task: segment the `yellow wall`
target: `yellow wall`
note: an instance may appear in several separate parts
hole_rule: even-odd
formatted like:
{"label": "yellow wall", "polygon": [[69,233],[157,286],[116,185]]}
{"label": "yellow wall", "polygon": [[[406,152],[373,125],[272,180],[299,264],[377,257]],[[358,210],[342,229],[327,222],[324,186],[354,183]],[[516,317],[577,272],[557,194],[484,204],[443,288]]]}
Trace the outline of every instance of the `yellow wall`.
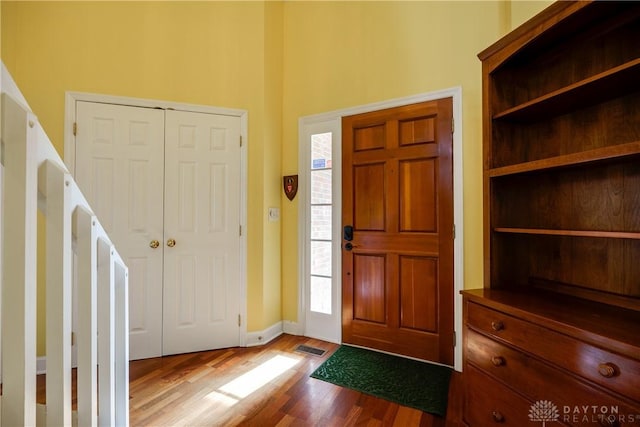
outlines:
{"label": "yellow wall", "polygon": [[269,207],[281,208],[280,195],[282,191],[281,177],[282,171],[281,157],[282,139],[282,105],[283,83],[282,75],[283,57],[283,2],[267,2],[265,8],[265,70],[266,80],[264,108],[265,112],[265,150],[263,154],[264,174],[264,181],[265,213],[262,217],[264,224],[263,257],[264,261],[264,270],[262,286],[262,300],[260,306],[263,311],[260,322],[256,321],[250,326],[254,326],[252,330],[261,330],[273,325],[282,319],[281,270],[281,251],[274,248],[281,248],[281,221],[273,222],[268,221],[266,212]]}
{"label": "yellow wall", "polygon": [[[248,111],[249,125],[248,148],[249,175],[248,226],[248,330],[261,330],[280,319],[280,223],[266,223],[266,207],[280,205],[280,174],[281,106],[281,51],[277,31],[271,35],[273,28],[283,27],[278,22],[281,6],[255,2],[12,2],[2,1],[2,58],[59,152],[63,154],[64,91],[80,91],[244,109]],[[38,353],[43,354],[44,343],[40,340]],[[265,42],[265,30],[271,34]]]}
{"label": "yellow wall", "polygon": [[[452,87],[462,86],[464,179],[465,288],[482,286],[481,64],[476,55],[505,33],[546,6],[550,2],[462,1],[443,2],[423,1],[324,2],[292,0],[284,2],[2,2],[2,58],[59,151],[63,152],[64,91],[80,91],[246,109],[249,113],[248,290],[248,331],[260,331],[280,320],[297,321],[298,282],[297,269],[297,199],[288,202],[281,191],[281,176],[299,173],[297,120],[303,116]],[[267,208],[281,207],[281,222],[268,222]]]}
{"label": "yellow wall", "polygon": [[[457,86],[462,86],[464,179],[464,258],[465,288],[482,287],[482,207],[481,112],[481,64],[476,54],[498,39],[504,32],[504,2],[297,2],[286,2],[285,13],[285,82],[284,107],[283,174],[298,173],[297,120],[303,116]],[[288,320],[297,320],[297,269],[295,265],[283,264],[283,317]],[[298,252],[297,221],[297,203],[283,202],[283,253],[293,257]]]}
{"label": "yellow wall", "polygon": [[554,2],[550,0],[539,0],[535,1],[527,0],[515,0],[511,2],[510,9],[510,25],[511,29],[514,29],[541,11],[552,3]]}

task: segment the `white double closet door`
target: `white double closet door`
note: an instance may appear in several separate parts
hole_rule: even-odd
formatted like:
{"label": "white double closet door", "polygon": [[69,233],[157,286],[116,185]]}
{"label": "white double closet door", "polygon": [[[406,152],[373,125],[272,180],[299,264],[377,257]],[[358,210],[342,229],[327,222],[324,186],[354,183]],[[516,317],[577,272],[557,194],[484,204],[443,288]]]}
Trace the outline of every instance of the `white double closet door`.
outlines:
{"label": "white double closet door", "polygon": [[240,282],[241,278],[240,247],[240,117],[76,101],[77,122],[75,176],[82,190],[129,267],[130,360],[234,346],[240,344]]}

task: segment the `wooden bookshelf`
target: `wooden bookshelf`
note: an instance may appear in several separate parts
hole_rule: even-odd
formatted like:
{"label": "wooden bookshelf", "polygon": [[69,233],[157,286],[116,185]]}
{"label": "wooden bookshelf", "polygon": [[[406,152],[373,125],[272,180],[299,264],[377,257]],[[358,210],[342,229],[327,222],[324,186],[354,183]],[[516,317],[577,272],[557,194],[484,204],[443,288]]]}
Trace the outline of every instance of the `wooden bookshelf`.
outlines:
{"label": "wooden bookshelf", "polygon": [[[637,329],[640,317],[640,2],[557,2],[479,54],[483,70],[483,117],[484,289],[464,290],[464,344],[465,396],[464,419],[468,426],[497,423],[513,426],[529,425],[528,412],[539,401],[551,401],[558,406],[571,407],[597,402],[616,405],[622,413],[640,413],[640,339]],[[630,426],[628,418],[602,419],[601,425]],[[571,420],[557,419],[562,425],[575,425]]]}
{"label": "wooden bookshelf", "polygon": [[523,173],[547,170],[557,168],[581,165],[602,161],[619,159],[627,157],[640,157],[640,140],[634,142],[595,149],[533,161],[527,162],[491,169],[488,172],[488,176],[492,178]]}
{"label": "wooden bookshelf", "polygon": [[588,237],[603,238],[626,239],[633,239],[640,240],[640,233],[634,232],[626,232],[586,230],[571,230],[549,229],[523,228],[516,228],[498,227],[493,230],[498,233],[509,233],[520,234],[541,235],[565,236],[574,237]]}
{"label": "wooden bookshelf", "polygon": [[493,116],[493,120],[506,119],[520,121],[537,121],[553,116],[561,115],[569,111],[595,104],[614,98],[627,91],[637,82],[640,71],[640,58],[628,62],[603,72],[554,91],[498,113]]}

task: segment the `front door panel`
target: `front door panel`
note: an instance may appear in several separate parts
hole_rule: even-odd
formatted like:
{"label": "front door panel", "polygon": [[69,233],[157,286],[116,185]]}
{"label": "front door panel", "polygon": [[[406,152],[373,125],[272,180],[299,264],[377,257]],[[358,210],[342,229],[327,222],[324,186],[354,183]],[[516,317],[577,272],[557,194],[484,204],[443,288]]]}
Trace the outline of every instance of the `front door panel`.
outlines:
{"label": "front door panel", "polygon": [[343,226],[353,226],[353,240],[343,240],[343,342],[453,365],[453,210],[452,121],[452,99],[448,98],[352,116],[343,118]]}

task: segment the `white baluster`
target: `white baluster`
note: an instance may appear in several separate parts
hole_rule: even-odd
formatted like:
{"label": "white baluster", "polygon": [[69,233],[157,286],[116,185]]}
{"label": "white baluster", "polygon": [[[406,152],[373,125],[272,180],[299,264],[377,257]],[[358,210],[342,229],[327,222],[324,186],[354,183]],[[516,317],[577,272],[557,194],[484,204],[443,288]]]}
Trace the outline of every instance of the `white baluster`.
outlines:
{"label": "white baluster", "polygon": [[71,426],[71,339],[72,317],[72,282],[71,278],[72,266],[70,190],[71,177],[53,163],[47,160],[40,168],[40,191],[46,199],[46,323],[47,386],[46,386],[47,426]]}
{"label": "white baluster", "polygon": [[[2,229],[3,219],[3,203],[4,173],[3,159],[2,158],[4,150],[0,137],[0,312],[1,314],[2,300],[2,289],[3,271],[2,264],[4,256],[3,253],[4,240],[2,237],[3,233]],[[2,340],[0,339],[0,384],[2,381],[2,374],[1,370],[2,364]],[[2,336],[2,317],[0,314],[0,337]],[[2,426],[2,417],[1,402],[0,405],[0,426]],[[1,107],[2,103],[0,101],[0,121],[2,118]],[[0,129],[2,127],[0,122]]]}
{"label": "white baluster", "polygon": [[116,304],[115,311],[115,385],[116,407],[116,417],[115,421],[117,426],[129,426],[129,341],[128,337],[129,331],[128,300],[128,269],[120,259],[116,264],[115,299]]}
{"label": "white baluster", "polygon": [[78,289],[78,335],[77,340],[78,362],[77,372],[78,426],[97,427],[98,402],[97,391],[97,348],[97,268],[98,264],[97,243],[96,217],[79,206],[74,213],[75,233],[77,241]]}
{"label": "white baluster", "polygon": [[35,159],[37,148],[35,127],[37,120],[33,114],[25,110],[7,95],[2,94],[2,139],[4,143],[4,206],[12,206],[4,212],[4,229],[2,234],[4,240],[2,320],[2,370],[3,391],[2,402],[2,425],[15,426],[33,426],[36,422],[36,311],[37,295],[36,291],[37,249],[37,165]]}
{"label": "white baluster", "polygon": [[98,422],[99,426],[113,426],[115,419],[115,388],[114,367],[115,349],[114,342],[115,338],[114,275],[115,271],[114,264],[113,250],[111,245],[100,238],[98,244],[98,353],[99,375],[99,413]]}
{"label": "white baluster", "polygon": [[[0,426],[34,426],[45,421],[44,410],[36,411],[36,388],[37,242],[37,207],[46,215],[47,349],[47,394],[46,425],[69,426],[77,421],[79,426],[129,426],[128,303],[128,270],[41,127],[29,109],[3,93],[0,114],[2,118],[3,166],[0,175],[0,223],[4,224],[0,241],[1,327],[2,394],[0,416]],[[78,418],[74,417],[71,410],[71,339],[73,303],[78,304]],[[74,303],[72,292],[72,221],[77,242],[78,268],[78,300]],[[38,164],[42,164],[38,184]],[[38,188],[43,197],[38,200]]]}

